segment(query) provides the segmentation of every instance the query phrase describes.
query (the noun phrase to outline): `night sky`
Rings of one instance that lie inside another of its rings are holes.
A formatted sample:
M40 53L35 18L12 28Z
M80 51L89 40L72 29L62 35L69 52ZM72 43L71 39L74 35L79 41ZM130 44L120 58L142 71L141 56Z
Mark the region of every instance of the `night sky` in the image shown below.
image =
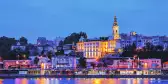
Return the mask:
M49 39L53 39L57 36L65 37L66 36L73 32L78 32L83 31L87 33L90 38L95 37L104 36L108 36L112 34L112 28L111 30L114 15L116 15L118 19L118 23L120 27L120 33L127 33L130 31L135 31L141 34L148 35L168 35L168 0L0 0L0 36L16 37L17 38L24 36L28 38L29 42L34 43L38 37L43 36Z

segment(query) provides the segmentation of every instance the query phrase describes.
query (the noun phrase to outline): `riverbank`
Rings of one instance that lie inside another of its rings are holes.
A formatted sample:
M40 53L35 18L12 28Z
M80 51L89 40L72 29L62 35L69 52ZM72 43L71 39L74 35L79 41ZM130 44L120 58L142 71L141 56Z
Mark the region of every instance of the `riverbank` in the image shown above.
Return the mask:
M11 74L2 74L1 73L0 78L164 78L168 79L168 75L25 75Z

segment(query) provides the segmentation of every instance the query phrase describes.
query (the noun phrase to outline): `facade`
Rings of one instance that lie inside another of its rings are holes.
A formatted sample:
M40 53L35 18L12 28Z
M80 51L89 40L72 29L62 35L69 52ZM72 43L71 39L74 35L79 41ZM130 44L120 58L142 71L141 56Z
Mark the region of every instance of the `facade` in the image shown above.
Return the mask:
M51 68L51 62L49 62L49 58L48 57L44 57L40 56L38 57L39 59L38 65L42 68L40 69L47 69Z
M59 46L59 43L62 41L64 41L64 38L60 37L56 37L54 41L55 46Z
M159 36L156 36L152 37L152 43L155 47L156 46L160 44L160 41Z
M76 57L68 56L56 56L58 57L53 57L52 60L52 67L58 69L72 69L76 68L77 63L76 65L77 61Z
M25 51L26 47L26 46L20 44L20 42L16 42L18 43L16 45L12 45L11 48L11 50L18 49L22 49L20 50Z
M167 71L168 67L168 62L164 62L163 65L163 69L166 69Z
M74 52L76 46L73 44L66 44L64 45L63 46L64 54L67 55L68 55L73 52Z
M113 30L113 38L112 40L108 40L104 41L98 40L85 41L81 41L77 43L77 52L83 52L84 56L87 58L95 58L97 59L102 57L107 54L114 54L119 53L121 52L120 39L119 31L119 27L117 23L117 19L115 15L114 19L114 23L112 28Z
M46 45L47 43L47 39L44 37L38 37L37 42L38 45Z
M145 44L143 40L143 36L139 35L135 32L130 32L130 35L126 34L122 34L120 35L121 37L121 44L122 48L124 48L133 44L134 43L138 49L140 49L146 45L143 44Z
M54 41L50 40L47 40L47 45L52 46L54 45Z
M123 60L119 59L118 60L114 60L112 61L113 63L111 67L111 68L118 69L134 69L132 68L139 69L137 68L142 69L161 69L162 67L161 63L161 59L140 59L136 60L132 59L127 59Z
M5 60L3 61L4 67L4 69L17 68L29 68L31 65L31 60Z

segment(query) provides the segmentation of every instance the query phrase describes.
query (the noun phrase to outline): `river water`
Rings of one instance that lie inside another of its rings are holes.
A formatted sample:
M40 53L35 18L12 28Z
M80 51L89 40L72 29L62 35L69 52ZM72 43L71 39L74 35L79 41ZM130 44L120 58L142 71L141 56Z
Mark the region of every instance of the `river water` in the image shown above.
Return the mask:
M88 78L90 79L84 78L17 78L15 79L0 79L0 84L168 84L168 80L164 79L160 79L148 78L143 78L145 79L139 78L129 78L131 79L127 78Z

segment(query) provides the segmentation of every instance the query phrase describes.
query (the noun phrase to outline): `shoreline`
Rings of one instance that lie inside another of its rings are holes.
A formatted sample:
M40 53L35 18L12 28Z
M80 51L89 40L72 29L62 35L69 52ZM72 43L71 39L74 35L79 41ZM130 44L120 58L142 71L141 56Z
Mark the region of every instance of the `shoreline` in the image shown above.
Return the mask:
M168 75L24 75L10 74L4 74L2 75L1 73L0 78L4 79L5 78L161 78L168 79Z

